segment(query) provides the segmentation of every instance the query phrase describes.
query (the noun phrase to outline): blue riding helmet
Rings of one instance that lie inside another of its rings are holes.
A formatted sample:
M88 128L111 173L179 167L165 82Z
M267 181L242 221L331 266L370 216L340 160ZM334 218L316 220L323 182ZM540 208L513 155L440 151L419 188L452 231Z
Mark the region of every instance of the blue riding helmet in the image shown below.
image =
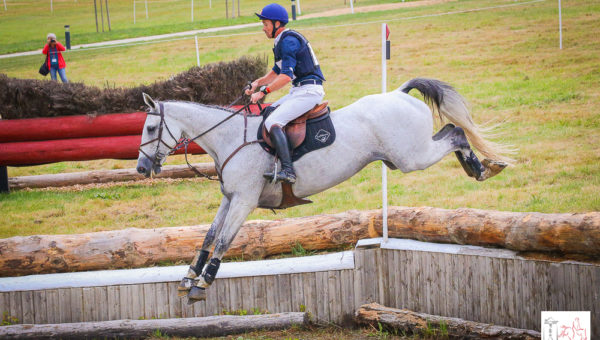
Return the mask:
M273 3L268 5L263 8L261 14L255 13L261 20L279 21L284 25L288 23L289 17L286 9L282 6L275 3Z

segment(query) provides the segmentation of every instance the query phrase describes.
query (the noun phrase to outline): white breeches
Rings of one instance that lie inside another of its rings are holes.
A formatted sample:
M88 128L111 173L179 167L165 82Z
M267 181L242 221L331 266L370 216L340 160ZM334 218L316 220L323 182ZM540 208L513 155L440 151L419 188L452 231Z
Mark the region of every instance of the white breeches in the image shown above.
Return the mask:
M290 93L281 98L271 105L278 107L269 116L265 121L265 125L268 131L270 132L272 126L275 125L284 126L291 121L305 113L321 102L325 94L322 85L316 85L312 84L298 87L292 87Z

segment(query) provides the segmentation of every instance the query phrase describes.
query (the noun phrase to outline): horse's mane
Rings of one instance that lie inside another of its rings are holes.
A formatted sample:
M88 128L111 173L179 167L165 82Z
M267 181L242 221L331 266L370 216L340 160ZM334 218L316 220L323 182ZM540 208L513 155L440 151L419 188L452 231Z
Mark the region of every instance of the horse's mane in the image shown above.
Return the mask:
M174 100L167 100L161 102L168 103L180 103L189 104L202 107L203 108L207 108L214 109L222 111L226 113L233 113L237 111L237 110L229 108L226 108L222 106L211 104L204 104L190 101ZM246 116L249 117L261 117L263 116L252 114L250 114ZM243 115L243 110L238 113L238 115Z

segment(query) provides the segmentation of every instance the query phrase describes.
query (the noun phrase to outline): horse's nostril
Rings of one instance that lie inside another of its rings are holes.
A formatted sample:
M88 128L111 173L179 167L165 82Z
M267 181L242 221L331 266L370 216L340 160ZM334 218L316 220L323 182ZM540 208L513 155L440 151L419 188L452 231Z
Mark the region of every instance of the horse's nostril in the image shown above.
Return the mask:
M137 169L138 173L142 174L146 172L146 169L143 167L138 167Z

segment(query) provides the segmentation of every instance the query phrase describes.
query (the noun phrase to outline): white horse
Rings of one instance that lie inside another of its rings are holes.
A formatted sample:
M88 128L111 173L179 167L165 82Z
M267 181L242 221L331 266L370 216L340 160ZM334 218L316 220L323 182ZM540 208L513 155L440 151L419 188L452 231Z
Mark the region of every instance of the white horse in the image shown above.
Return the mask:
M330 114L337 134L333 145L306 154L293 164L298 178L292 188L295 195L301 198L321 192L344 181L374 161L381 160L391 169L399 169L404 173L427 168L441 160L447 154L454 151L468 175L480 182L497 174L511 161L505 155L509 150L502 145L490 142L473 122L463 98L449 85L433 79L416 78L407 82L395 91L363 97L356 102ZM180 139L202 135L194 140L213 158L217 169L221 174L221 191L224 196L215 218L204 240L202 248L197 251L186 277L182 279L179 289L182 296L187 294L190 303L207 298L205 290L214 281L220 262L246 218L256 207L278 207L282 199L282 186L265 180L262 175L274 166L274 157L266 152L257 144L250 144L231 157L225 169L222 165L243 142L245 119L240 113L223 122L232 112L218 107L178 101L156 102L144 93L144 100L150 108L143 132L137 170L148 177L153 172L158 172L167 155ZM452 122L432 137L433 125L432 110ZM254 140L261 121L260 117L247 117L247 133ZM407 94L413 87L420 91L429 105ZM487 158L481 164L471 149L468 140ZM207 262L212 244L216 244L211 259Z

